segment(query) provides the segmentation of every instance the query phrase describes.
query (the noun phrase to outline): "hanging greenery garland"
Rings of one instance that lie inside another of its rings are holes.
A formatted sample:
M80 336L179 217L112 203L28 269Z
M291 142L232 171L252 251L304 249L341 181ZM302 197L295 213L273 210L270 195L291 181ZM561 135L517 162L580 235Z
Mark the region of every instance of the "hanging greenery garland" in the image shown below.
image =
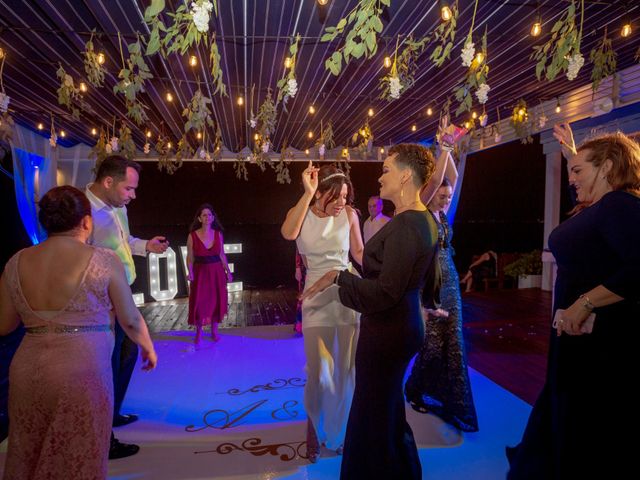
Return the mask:
M325 27L325 33L321 38L321 42L329 42L334 40L340 35L344 34L346 27L351 26L346 36L344 44L325 61L325 68L336 76L341 73L343 61L345 66L354 58L359 59L363 56L368 59L374 56L377 51L377 35L381 33L383 29L381 18L384 6L389 7L391 0L359 0L357 6L351 11L347 17L341 19L335 27Z
M607 28L605 27L604 35L600 42L590 51L590 60L593 64L593 67L591 76L592 84L592 91L595 93L603 80L616 72L617 62L617 55L612 46L612 41L607 36Z
M553 81L559 73L566 71L568 80L575 79L584 62L580 49L584 16L584 0L580 0L581 4L581 17L579 30L576 24L576 3L572 0L560 19L553 25L551 38L543 45L533 47L533 52L530 58L536 60L536 76L539 81L544 72L546 80Z
M524 99L520 99L514 108L511 118L511 125L514 129L516 136L520 139L522 144L528 144L533 143L533 139L531 135L532 125L532 120L527 109L527 104Z
M292 152L288 149L287 140L285 139L283 143L280 155L279 161L272 165L276 174L276 180L278 184L290 184L291 182L289 167L290 162L292 161L294 157Z
M400 91L404 92L413 86L415 82L415 76L418 67L417 62L421 53L425 50L430 39L426 37L414 42L412 34L405 41L403 51L398 55L396 46L393 64L388 75L384 76L380 79L379 89L381 93L379 98L392 101L400 97Z
M485 104L488 99L488 92L490 88L487 82L489 67L487 61L487 30L486 28L482 39L481 50L476 56L474 51L474 57L471 62L466 76L462 84L454 88L453 92L459 105L454 114L459 115L464 112L472 110L473 102L473 96L474 90L480 104Z
M60 85L57 91L58 97L58 103L65 106L71 112L73 119L78 120L80 119L80 112L75 103L80 101L80 89L75 86L73 78L68 74L67 74L61 63L56 73L57 78L61 81Z
M129 160L133 160L136 156L136 146L134 140L133 142L132 133L129 127L123 122L119 131L119 150L122 155Z
M446 22L441 22L437 28L433 31L434 40L439 43L431 54L430 59L436 67L441 67L445 61L450 57L451 50L453 49L456 33L457 23L459 12L458 3L457 0L451 7L452 16L450 20Z
M195 92L191 100L183 111L182 116L188 118L184 126L184 131L187 132L192 129L201 132L205 130L206 126L213 127L214 123L210 113L212 113L209 107L212 103L212 100L203 94L199 87Z
M298 33L289 48L288 66L285 65L285 75L283 78L278 81L277 86L278 90L277 103L283 102L283 107L286 112L286 105L289 98L294 98L297 92L298 87L295 72L295 68L297 61L297 54L301 37Z
M99 56L94 50L93 39L96 31L92 31L90 39L85 45L84 60L84 66L88 82L96 88L102 87L105 75L105 69L100 61Z
M236 160L234 162L233 167L236 174L236 178L240 180L248 181L248 171L245 160L243 157L242 150L239 150L236 156Z
M136 42L128 45L129 58L125 62L119 35L120 50L123 66L118 75L119 81L113 88L114 94L124 94L127 111L127 117L131 118L139 127L148 122L147 107L137 97L139 93L144 92L144 82L149 79L153 78L142 54L142 50L139 37Z

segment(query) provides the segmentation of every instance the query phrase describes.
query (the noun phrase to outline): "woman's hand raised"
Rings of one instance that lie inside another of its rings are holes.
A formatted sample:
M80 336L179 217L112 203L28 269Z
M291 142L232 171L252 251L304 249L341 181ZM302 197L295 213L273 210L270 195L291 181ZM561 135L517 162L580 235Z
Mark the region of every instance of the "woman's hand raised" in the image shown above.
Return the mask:
M310 159L308 166L302 173L302 181L304 186L305 192L309 194L314 195L318 187L318 174L319 168L313 166Z

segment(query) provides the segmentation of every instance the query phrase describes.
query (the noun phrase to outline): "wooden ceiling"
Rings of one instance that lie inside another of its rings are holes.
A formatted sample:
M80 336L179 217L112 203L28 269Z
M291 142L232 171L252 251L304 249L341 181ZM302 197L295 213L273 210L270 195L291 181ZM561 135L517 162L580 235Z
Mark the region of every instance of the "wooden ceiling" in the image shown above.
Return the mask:
M398 35L420 37L432 31L440 23L437 0L392 0L384 16L384 29L376 58L351 62L337 78L324 69L324 61L340 44L319 42L324 27L334 25L356 5L358 0L331 0L326 7L319 7L316 0L218 0L219 15L212 19L211 30L217 33L224 79L230 97L213 96L207 51L203 49L180 56L175 54L166 59L158 55L146 58L154 78L147 83L142 99L149 108L149 124L141 129L130 123L138 147L144 143L144 131L163 132L176 140L182 135L184 120L180 114L196 89L198 78L205 81L204 93L213 98L214 117L221 127L224 146L235 151L252 144L249 100L240 108L235 101L240 94L248 100L254 86L254 110L263 101L269 88L275 93L277 82L283 75L290 37L298 32L303 38L296 68L298 93L279 114L273 145L278 151L284 142L300 150L313 145L306 132L320 133L320 122L332 121L336 143L342 144L364 123L369 107L376 112L369 122L378 145L422 139L434 136L440 107L466 73L459 56L473 16L474 0L460 0L459 26L451 59L438 69L428 60L432 46L421 56L415 85L394 102L378 99L378 82L386 72L382 58L393 53ZM0 45L8 55L4 69L4 87L11 99L10 110L18 123L35 130L38 121L44 123L46 136L51 113L55 117L57 126L69 132L65 143L96 143L90 128L110 125L126 113L123 96L112 93L121 65L118 32L129 44L138 32L146 36L149 32L142 15L150 0L0 0ZM586 1L582 52L587 62L573 83L563 73L552 82L535 80L535 62L529 59L533 46L542 43L568 4L565 0L539 0L545 33L536 39L528 34L536 14L537 1L480 0L473 35L479 39L487 26L490 94L487 109L490 123L496 121L498 108L503 119L520 97L533 105L590 82L591 69L588 54L607 28L618 56L618 70L632 65L640 42L640 2L613 0ZM78 82L85 77L82 59L85 44L94 28L100 35L94 41L97 50L106 52L108 76L104 87L86 92L81 121L73 121L64 107L58 105L56 71L60 62ZM627 14L636 28L630 38L621 38L619 31ZM194 70L188 66L188 56L193 53L199 56L199 66ZM181 1L167 0L167 11L174 11ZM175 98L171 104L165 100L165 92L172 92ZM309 105L315 105L316 114L309 114ZM435 113L429 117L425 111L431 106ZM417 124L417 132L410 131L411 124Z

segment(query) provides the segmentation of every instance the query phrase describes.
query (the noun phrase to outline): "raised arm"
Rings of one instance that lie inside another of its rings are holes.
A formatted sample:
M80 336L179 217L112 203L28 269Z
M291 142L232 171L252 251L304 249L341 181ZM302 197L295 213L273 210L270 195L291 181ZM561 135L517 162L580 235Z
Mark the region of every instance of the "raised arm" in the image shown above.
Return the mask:
M318 168L312 166L312 162L310 160L308 166L302 173L302 180L305 191L294 207L288 212L284 222L281 227L281 233L284 238L288 240L295 240L298 236L302 227L303 222L310 204L313 199L318 186Z
M114 257L111 265L110 272L111 270L108 292L115 309L117 320L129 338L142 348L143 370L152 370L157 365L157 356L145 322L140 312L133 301L131 290L126 280L124 269L120 261Z
M423 204L428 205L443 181L447 169L448 159L451 156L449 152L442 150L436 160L435 170L433 174L421 191L420 197ZM457 177L457 171L456 173L456 179Z
M553 135L559 142L561 146L563 156L567 159L571 158L577 154L575 143L570 125L567 123L563 123L554 125Z
M350 254L359 265L362 265L362 259L364 246L360 229L359 218L356 211L347 205L347 213L349 217L350 227Z

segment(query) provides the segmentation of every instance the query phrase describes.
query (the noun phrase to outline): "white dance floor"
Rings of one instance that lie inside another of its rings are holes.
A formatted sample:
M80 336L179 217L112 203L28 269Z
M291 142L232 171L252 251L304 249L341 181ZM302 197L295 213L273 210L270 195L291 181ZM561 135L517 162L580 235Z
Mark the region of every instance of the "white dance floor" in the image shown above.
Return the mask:
M115 430L120 441L140 444L142 450L135 456L109 462L109 478L116 480L151 479L155 480L184 479L338 479L341 458L326 450L317 464L306 461L305 428L306 417L302 405L304 378L304 355L302 338L294 336L290 326L278 326L223 330L222 341L214 344L207 338L197 351L192 344L193 334L189 332L169 332L154 335L159 361L158 368L150 373L135 371L122 412L140 414L140 421ZM530 409L528 405L472 369L471 377L481 431L461 437L435 417L417 413L407 406L407 411L420 451L424 479L435 480L503 479L508 468L503 447L517 443L523 431ZM7 441L0 445L0 473L3 469Z

